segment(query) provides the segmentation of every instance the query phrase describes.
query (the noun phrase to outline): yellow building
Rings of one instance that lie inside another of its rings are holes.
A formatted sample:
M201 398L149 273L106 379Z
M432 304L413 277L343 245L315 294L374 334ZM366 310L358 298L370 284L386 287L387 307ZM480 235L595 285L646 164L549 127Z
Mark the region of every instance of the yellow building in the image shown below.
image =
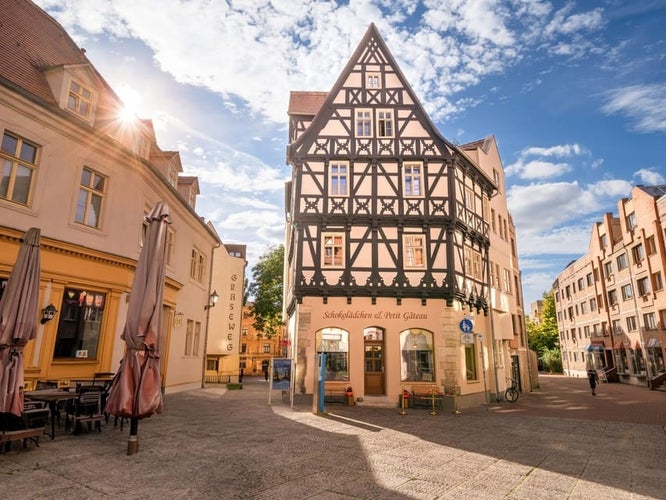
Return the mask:
M257 331L253 325L254 319L250 312L250 306L243 307L242 326L240 350L240 366L243 370L244 376L264 376L264 370L269 367L271 358L286 357L286 344L283 337L283 333L276 336L268 337L262 332Z
M213 249L221 243L214 230L200 219L195 210L198 179L179 176L182 171L179 153L159 149L150 121L121 121L122 102L61 26L30 1L2 2L0 13L0 159L5 169L0 180L0 280L6 280L16 259L21 235L30 227L39 227L42 235L40 307L54 306L57 311L53 319L38 326L37 339L28 343L25 353L26 379L31 386L38 380L65 380L91 377L98 372L115 372L125 347L120 337L125 321L129 294L145 228L143 218L159 200L168 203L172 223L168 235L167 276L163 308L164 328L160 345L163 389L168 392L201 386L206 318L204 307L209 301Z
M433 124L375 27L371 25L330 92L292 92L289 105L290 124L287 157L293 176L286 186L285 321L291 356L296 360L296 391L313 393L319 354L326 354L326 391L340 392L350 385L364 404L395 404L403 390L419 393L460 391L462 406L500 398L510 378L515 378L520 388L530 389L521 286L514 227L507 207L503 168L494 137L458 147L444 138Z

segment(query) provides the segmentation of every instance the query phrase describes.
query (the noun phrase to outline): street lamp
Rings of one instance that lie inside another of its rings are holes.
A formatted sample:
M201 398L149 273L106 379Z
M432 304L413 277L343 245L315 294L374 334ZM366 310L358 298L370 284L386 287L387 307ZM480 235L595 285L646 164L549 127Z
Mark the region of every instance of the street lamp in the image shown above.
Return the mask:
M210 296L208 305L204 306L204 310L207 310L215 306L215 305L219 299L219 297L218 293L214 290Z

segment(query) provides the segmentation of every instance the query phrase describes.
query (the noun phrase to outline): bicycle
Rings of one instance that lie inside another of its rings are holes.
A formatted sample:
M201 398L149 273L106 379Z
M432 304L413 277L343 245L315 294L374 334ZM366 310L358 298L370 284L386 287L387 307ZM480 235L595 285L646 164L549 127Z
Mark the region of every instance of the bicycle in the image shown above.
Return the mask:
M519 396L519 392L514 379L507 379L507 382L510 382L510 385L506 388L504 396L507 402L514 403L518 400Z

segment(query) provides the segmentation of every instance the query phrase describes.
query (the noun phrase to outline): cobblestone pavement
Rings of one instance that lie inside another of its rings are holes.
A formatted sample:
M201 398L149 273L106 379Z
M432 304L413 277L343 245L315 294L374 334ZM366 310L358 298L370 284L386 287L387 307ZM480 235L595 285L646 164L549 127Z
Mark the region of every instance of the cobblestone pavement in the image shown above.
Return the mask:
M100 433L86 432L75 437L59 430L54 441L45 436L39 448L31 444L24 450L17 442L9 453L0 454L0 498L81 499L96 498L133 499L386 499L637 499L666 498L666 393L641 387L601 384L596 398L590 395L586 380L542 375L540 390L522 395L516 404L500 403L463 410L458 416L446 411L434 416L424 409L410 410L407 415L400 415L397 408L348 407L338 404L327 405L325 417L312 414L312 404L299 403L292 409L275 390L268 405L268 383L258 379L246 379L242 391L213 387L165 396L164 413L139 422L139 453L127 456L127 425L122 432L109 422Z

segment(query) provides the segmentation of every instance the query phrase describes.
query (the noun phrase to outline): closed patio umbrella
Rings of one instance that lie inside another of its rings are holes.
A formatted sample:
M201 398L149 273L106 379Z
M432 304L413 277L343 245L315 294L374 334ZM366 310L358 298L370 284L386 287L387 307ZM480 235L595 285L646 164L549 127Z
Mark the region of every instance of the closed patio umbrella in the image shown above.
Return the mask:
M148 216L149 225L143 248L138 261L129 300L126 323L121 338L126 342L126 351L120 366L111 386L105 409L109 414L130 419L130 433L128 443L128 455L138 452L138 420L161 412L162 404L161 383L159 361L159 345L162 322L162 307L165 276L167 227L169 223L169 211L166 203L158 202Z
M38 301L40 285L40 228L30 228L23 236L15 264L11 272L4 292L0 301L0 412L8 412L19 416L24 412L22 388L24 384L24 370L23 349L29 340L35 338L38 312Z

